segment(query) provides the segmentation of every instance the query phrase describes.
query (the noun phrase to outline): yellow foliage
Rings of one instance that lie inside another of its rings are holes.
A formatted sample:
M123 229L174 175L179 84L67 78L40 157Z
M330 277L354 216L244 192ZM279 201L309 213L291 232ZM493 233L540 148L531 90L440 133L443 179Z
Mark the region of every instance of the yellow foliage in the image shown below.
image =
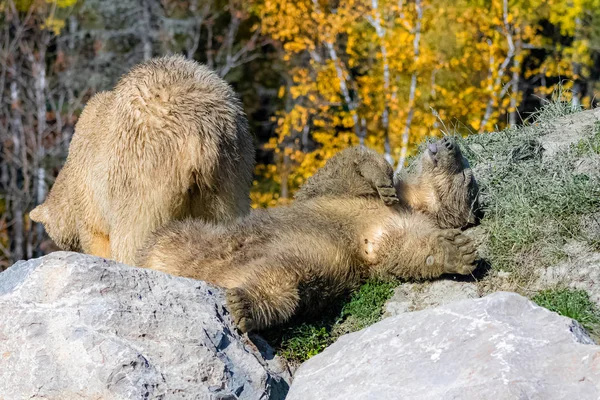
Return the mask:
M46 2L50 4L54 4L59 8L65 8L70 7L76 4L78 0L45 0Z
M65 25L65 21L61 19L57 19L53 17L48 17L41 26L43 30L44 29L45 29L53 31L55 35L58 35Z
M65 18L63 10L75 6L78 2L78 0L13 0L16 10L21 13L27 13L31 11L39 15L41 21L40 25L41 29L52 31L55 35L59 35L65 24Z
M511 86L513 73L520 73L525 78L542 74L548 77L575 79L574 64L580 65L580 74L588 74L591 63L588 41L577 37L577 21L587 9L600 8L600 0L511 0L505 5L504 0L415 0L410 2L386 0L351 0L334 2L329 0L252 0L253 6L260 19L261 31L280 44L292 84L279 90L279 95L289 107L277 115L276 134L265 147L274 150L278 157L274 165L260 166L257 172L263 182L270 182L270 188L278 192L285 186L288 199L261 191L258 182L253 193L254 206L269 206L288 202L296 189L330 157L338 151L359 142L356 132L365 133L364 144L382 152L387 138L391 156L398 160L406 143L402 140L408 117L412 114L407 152L411 153L426 135L440 135L440 130L456 127L465 132L502 127L508 113L514 111L511 100L521 101L522 94ZM571 45L556 50L558 55L521 71L524 60L531 48L547 46L539 25L545 21L556 24L564 35L575 36ZM308 134L317 147L308 149L303 141ZM388 111L388 128L384 126L384 110ZM412 82L417 86L411 91Z

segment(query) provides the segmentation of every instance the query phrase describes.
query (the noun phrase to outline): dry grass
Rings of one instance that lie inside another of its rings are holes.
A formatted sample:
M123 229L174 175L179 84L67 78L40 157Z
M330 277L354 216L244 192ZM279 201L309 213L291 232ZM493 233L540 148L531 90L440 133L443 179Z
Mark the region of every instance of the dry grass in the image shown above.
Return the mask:
M543 139L553 129L552 120L579 111L563 100L559 92L554 102L549 103L532 117L528 123L521 127L487 134L469 136L462 141L465 154L470 160L481 187L481 194L485 215L480 228L486 236L482 251L491 268L491 273L480 283L484 293L500 290L514 290L529 295L534 293L533 285L540 271L563 260L566 255L564 249L566 243L576 241L598 249L598 240L590 235L582 224L582 218L597 213L600 208L600 171L578 171L579 160L587 155L600 153L600 123L588 128L580 141L550 157L544 157Z

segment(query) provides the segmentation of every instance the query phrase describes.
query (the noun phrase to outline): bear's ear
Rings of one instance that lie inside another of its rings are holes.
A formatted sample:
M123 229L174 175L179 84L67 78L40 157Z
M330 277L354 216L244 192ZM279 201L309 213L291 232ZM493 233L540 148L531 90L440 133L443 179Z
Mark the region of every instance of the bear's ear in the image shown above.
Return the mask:
M34 209L29 213L30 218L32 221L44 224L49 220L49 214L47 206L45 204L41 204Z

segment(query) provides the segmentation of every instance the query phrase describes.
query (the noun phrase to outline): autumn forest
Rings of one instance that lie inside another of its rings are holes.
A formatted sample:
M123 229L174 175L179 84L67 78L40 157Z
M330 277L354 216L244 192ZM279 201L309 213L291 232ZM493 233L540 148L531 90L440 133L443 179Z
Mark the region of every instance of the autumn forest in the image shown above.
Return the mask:
M597 105L600 88L600 0L131 0L0 0L0 270L21 259L39 256L52 247L41 225L31 223L27 213L44 199L66 157L71 136L81 110L93 94L112 87L118 78L135 64L161 54L179 53L210 66L239 93L251 124L258 153L252 197L254 207L274 206L290 201L298 187L335 152L359 142L384 154L398 171L424 137L446 133L467 134L490 131L525 123L530 115L550 98L559 84L576 107Z

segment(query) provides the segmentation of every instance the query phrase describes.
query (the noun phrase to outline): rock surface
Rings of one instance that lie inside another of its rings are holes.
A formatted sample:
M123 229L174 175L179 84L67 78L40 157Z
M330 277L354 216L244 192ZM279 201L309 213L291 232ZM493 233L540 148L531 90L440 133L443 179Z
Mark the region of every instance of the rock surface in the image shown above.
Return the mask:
M577 242L572 242L565 245L564 250L567 255L567 259L557 265L549 267L542 271L538 280L535 285L536 289L540 289L551 288L557 286L585 290L593 301L600 307L600 253L592 251L585 244Z
M600 108L588 110L569 115L552 120L547 128L548 133L540 138L542 146L544 149L543 155L544 159L550 159L555 156L558 152L579 141L594 128L596 123L600 121Z
M224 306L224 298L221 292L202 282L172 276L154 271L130 267L94 257L74 253L58 252L42 258L18 263L0 275L0 399L42 398L61 399L79 398L128 399L158 398L179 399L283 399L288 389L289 374L277 359L265 360L255 346L236 332Z
M432 309L390 317L361 331L344 336L322 353L305 362L296 373L287 400L330 399L498 399L598 399L600 395L600 346L596 346L579 324L535 305L523 297L513 293L499 292L480 299L465 300Z
M449 280L438 280L433 282L421 283L404 283L396 288L392 297L386 302L385 307L384 317L388 317L398 315L402 313L409 312L418 311L439 306L460 300L466 299L479 298L478 293L477 284L470 282L460 282Z

